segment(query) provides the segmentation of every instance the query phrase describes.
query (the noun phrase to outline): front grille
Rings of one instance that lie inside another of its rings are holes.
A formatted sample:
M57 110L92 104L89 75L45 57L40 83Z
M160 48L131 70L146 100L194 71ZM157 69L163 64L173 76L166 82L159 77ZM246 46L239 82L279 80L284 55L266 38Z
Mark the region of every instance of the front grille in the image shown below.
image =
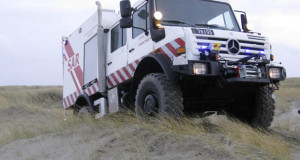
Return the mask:
M228 49L228 41L231 39L226 38L212 37L196 36L197 49L201 52L201 50L206 49L209 45L211 43L221 43L221 47L220 54L223 59L223 57L233 59L238 59L242 58L247 55L251 55L264 54L265 52L265 43L261 41L264 40L265 42L265 38L264 37L256 36L252 36L248 35L248 38L254 40L236 40L239 42L240 48L239 53L233 56L232 53L231 55ZM255 40L257 41L252 41Z
M266 38L261 36L248 35L248 39L254 40L265 41L266 41Z
M255 44L256 45L264 46L264 43L259 42L247 41L243 40L239 40L240 43Z
M229 39L222 38L208 37L197 36L196 38L199 39L205 40L209 40L222 41L226 41Z

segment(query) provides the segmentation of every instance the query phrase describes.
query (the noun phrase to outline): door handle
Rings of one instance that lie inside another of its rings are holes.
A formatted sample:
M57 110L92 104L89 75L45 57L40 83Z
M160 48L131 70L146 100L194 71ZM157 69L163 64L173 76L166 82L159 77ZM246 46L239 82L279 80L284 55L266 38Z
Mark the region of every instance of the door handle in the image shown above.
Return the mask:
M129 50L129 53L133 52L135 49L133 48Z
M106 65L110 66L112 63L113 62L110 62Z

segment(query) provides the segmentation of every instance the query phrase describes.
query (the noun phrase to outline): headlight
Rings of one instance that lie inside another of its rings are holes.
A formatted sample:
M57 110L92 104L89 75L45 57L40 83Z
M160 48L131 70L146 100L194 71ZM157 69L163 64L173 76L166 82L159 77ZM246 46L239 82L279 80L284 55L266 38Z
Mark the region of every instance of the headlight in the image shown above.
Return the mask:
M246 27L249 31L252 31L254 27L253 24L249 23L248 24L247 22Z
M163 16L161 12L158 11L154 13L154 18L159 21L161 20Z
M201 75L207 74L207 65L204 63L195 63L193 66L193 68L194 74Z
M282 69L280 68L270 68L269 70L269 74L271 79L280 79L281 77L281 75L282 71L281 73Z

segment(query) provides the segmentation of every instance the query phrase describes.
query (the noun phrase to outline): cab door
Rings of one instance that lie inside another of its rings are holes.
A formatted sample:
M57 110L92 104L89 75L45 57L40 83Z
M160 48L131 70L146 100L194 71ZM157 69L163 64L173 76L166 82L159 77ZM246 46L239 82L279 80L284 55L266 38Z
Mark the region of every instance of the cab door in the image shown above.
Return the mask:
M143 3L145 4L140 5L137 9L133 14L132 16L133 22L133 28L128 29L130 30L128 37L129 36L130 36L130 40L128 44L128 63L131 74L133 74L141 58L153 52L153 42L151 38L149 30L150 26L149 6L148 3ZM148 31L148 34L145 33L145 31ZM138 29L138 28L142 28L143 29Z
M126 66L127 66L128 61L127 60L128 55L127 44L127 29L122 29L120 28L120 24L118 23L110 29L108 37L107 54L108 52L107 59L107 74L108 88L111 88L125 81L127 77L121 73L121 69Z

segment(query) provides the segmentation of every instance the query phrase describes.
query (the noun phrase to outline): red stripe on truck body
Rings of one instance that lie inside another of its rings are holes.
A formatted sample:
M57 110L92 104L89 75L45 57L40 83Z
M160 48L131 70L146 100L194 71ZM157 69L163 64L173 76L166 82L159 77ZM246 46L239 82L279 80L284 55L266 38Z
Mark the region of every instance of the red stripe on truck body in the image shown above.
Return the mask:
M70 57L74 56L74 52L68 40L67 43L65 46L65 48L69 58L72 58Z
M76 75L81 87L83 86L83 72L80 66L77 66L74 70L76 74Z
M185 45L185 41L184 41L180 38L176 39L175 42L176 42L182 47L186 46Z

